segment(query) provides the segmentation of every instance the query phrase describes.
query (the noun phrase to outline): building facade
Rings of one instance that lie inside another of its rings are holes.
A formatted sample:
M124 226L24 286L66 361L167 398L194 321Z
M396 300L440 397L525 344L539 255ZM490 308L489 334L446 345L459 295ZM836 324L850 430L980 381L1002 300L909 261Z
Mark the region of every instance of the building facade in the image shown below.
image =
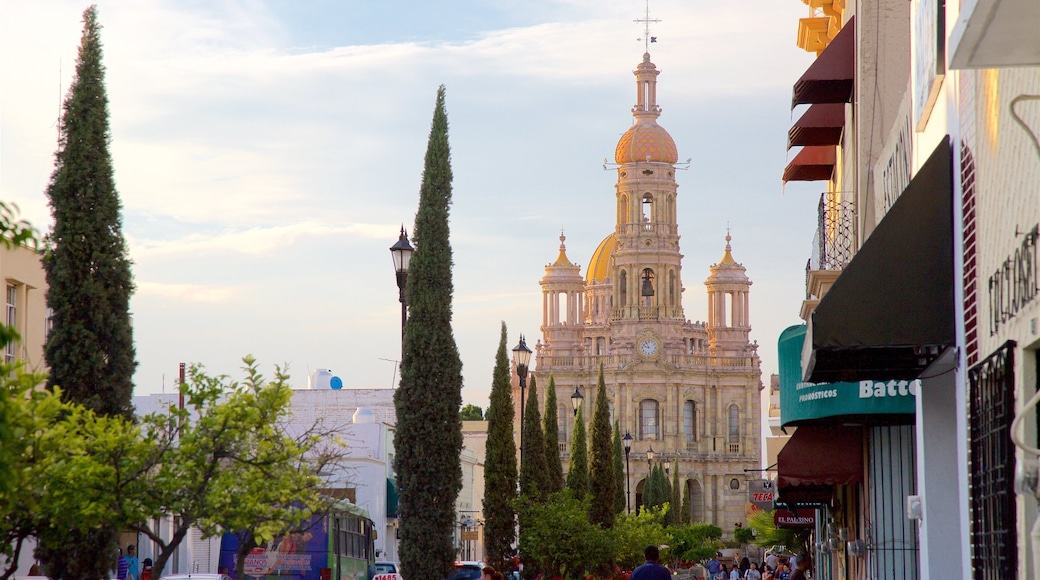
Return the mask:
M678 157L674 139L656 122L662 112L657 103L657 69L646 53L634 72L636 79L636 103L632 110L634 123L616 144L616 224L593 254L584 276L566 254L565 238L561 233L559 253L542 278L543 319L533 372L543 390L552 376L557 393L561 458L566 470L575 418L569 402L573 393L580 393L588 410L594 407L599 373L603 372L612 420L634 438L629 463L630 508L639 505L649 467L648 452L652 449L655 461L678 471L690 494L693 521L715 523L729 535L736 524L745 522L748 480L759 478L761 369L756 344L750 341L750 281L743 266L734 259L728 232L720 261L710 267L705 283L709 305L706 322L688 321L681 301L684 288L677 207L678 187L675 176ZM514 385L514 398L519 426L520 390ZM591 422L591 412L584 412L585 421Z
M47 284L41 254L28 248L19 246L13 247L0 246L0 275L4 282L5 309L3 323L17 330L20 339L6 345L3 355L5 364L19 360L24 361L27 372L44 372L48 371L44 357L44 346L48 331L49 311L46 305Z

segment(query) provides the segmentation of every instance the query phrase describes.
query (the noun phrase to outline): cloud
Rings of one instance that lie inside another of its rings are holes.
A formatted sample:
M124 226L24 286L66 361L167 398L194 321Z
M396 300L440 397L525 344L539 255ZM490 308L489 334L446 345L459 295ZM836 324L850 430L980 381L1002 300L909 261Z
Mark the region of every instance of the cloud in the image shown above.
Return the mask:
M166 283L143 281L137 281L135 296L139 298L154 297L181 302L194 303L227 303L240 297L247 289L240 287L188 284Z

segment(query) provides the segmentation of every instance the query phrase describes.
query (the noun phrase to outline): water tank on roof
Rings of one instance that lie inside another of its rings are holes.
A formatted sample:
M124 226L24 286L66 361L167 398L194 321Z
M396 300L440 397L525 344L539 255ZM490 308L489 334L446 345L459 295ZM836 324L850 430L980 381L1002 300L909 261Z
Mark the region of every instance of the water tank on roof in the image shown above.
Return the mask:
M334 390L339 390L343 388L343 384L342 379L338 376L332 376L330 380L330 388Z
M353 413L353 424L370 424L375 422L374 414L370 408L360 407Z
M308 388L313 389L330 389L332 374L330 370L318 368L311 372L309 376Z

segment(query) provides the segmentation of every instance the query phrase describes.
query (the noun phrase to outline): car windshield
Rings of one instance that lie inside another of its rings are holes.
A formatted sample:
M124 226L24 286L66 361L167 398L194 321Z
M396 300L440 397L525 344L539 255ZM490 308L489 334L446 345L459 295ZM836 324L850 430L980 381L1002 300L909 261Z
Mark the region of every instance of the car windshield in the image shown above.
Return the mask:
M460 567L456 567L449 577L449 580L480 580L482 574L480 568L475 566L462 566Z
M384 574L397 573L394 565L390 563L376 563L375 566L376 572L379 574Z

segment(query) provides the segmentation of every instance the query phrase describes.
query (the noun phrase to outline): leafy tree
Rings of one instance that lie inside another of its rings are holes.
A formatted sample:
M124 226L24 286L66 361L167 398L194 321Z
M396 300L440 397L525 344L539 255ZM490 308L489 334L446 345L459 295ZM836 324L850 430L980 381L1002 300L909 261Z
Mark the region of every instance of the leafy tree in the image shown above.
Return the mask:
M740 543L742 547L744 547L753 542L755 538L755 534L751 527L734 527L734 540Z
M591 500L589 513L590 521L604 528L613 528L615 514L616 474L608 403L603 374L603 368L601 363L598 381L592 432L592 449L589 479Z
M533 501L526 497L520 499L522 519L528 522L520 541L520 553L549 577L572 578L584 578L590 573L606 574L613 555L610 532L587 521L587 501L577 500L569 490L550 495L544 501Z
M810 552L809 547L809 539L811 531L807 529L804 531L787 528L776 528L774 522L774 511L757 511L748 518L749 527L754 530L754 543L762 547L775 546L785 546L789 551L806 553Z
M671 494L670 501L672 514L671 521L672 526L681 524L682 515L681 511L682 501L682 490L680 486L679 465L678 456L672 467L672 474L673 478L670 485Z
M520 480L520 493L535 498L543 498L551 492L547 469L545 451L545 442L543 437L541 415L538 408L537 388L535 376L531 375L522 427L523 431L523 447L521 451Z
M460 411L460 420L465 421L480 421L484 420L484 414L481 407L471 404L466 404Z
M589 487L588 454L583 416L583 408L579 406L575 419L575 425L571 442L569 467L566 482L566 488L579 500L584 499Z
M652 468L644 486L643 497L643 506L649 508L659 508L669 503L671 494L668 486L668 482L660 465L654 465ZM664 522L667 526L669 521L667 517Z
M544 421L545 454L546 458L547 476L549 489L554 493L563 490L564 482L559 446L559 420L557 406L557 395L553 376L550 374L546 397Z
M619 514L625 512L627 506L626 499L624 454L618 421L615 421L613 435L613 457L615 477L615 495L614 504L615 512Z
M648 545L669 545L669 538L662 523L665 511L663 508L651 508L637 511L633 513L619 514L611 533L614 543L616 563L624 569L632 570L644 561L643 550Z
M111 139L101 40L96 6L91 6L83 14L84 26L76 67L76 76L64 102L55 168L46 191L54 220L49 240L54 245L44 261L48 289L46 301L52 311L51 328L45 347L45 359L49 368L48 389L60 385L65 399L79 402L99 413L132 418L132 377L136 367L128 300L133 290L130 262L122 232L121 204L115 187L111 155L108 148ZM90 541L94 538L74 536L75 541ZM95 555L107 559L110 553Z
M689 485L683 485L683 496L681 504L681 511L679 521L680 525L692 524L692 506Z
M463 444L459 414L462 387L461 362L451 326L453 285L452 278L452 253L449 237L449 212L452 177L444 85L438 90L425 159L419 206L413 230L416 249L411 260L405 294L410 313L405 328L400 387L395 394L397 423L396 441L401 518L400 537L401 573L405 578L442 578L450 573L455 555L453 536L455 521L455 501L462 486L461 453Z
M716 525L704 523L669 527L667 531L669 536L669 545L671 549L671 554L683 561L701 561L710 558L722 547L722 530Z
M511 391L509 362L507 357L506 326L504 321L501 325L501 337L495 360L489 406L487 414L488 430L484 475L485 481L483 512L485 520L485 546L487 561L498 570L507 570L506 562L511 558L516 531L516 516L513 503L516 497L517 481L516 449L513 436L513 406Z

